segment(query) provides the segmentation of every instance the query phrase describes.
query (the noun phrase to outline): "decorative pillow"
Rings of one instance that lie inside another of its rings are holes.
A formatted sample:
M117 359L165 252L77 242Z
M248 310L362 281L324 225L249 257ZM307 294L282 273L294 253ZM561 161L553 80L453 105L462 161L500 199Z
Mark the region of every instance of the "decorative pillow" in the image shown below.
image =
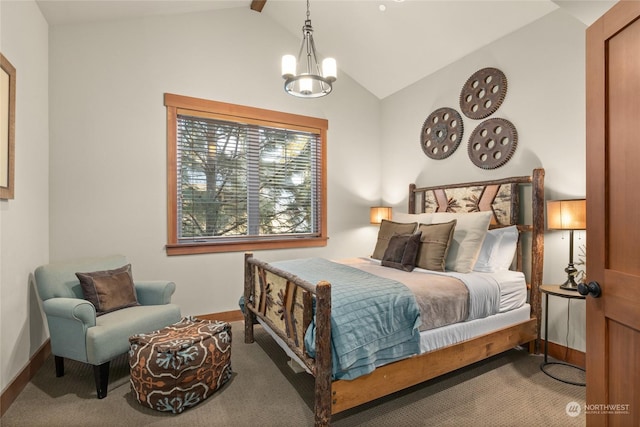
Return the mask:
M76 273L81 285L83 293L85 299L91 302L96 307L96 315L102 315L123 308L140 305L137 300L131 269L131 263L117 269L85 273Z
M401 235L397 234L391 237L382 259L381 265L411 272L414 269L416 258L420 245L421 237L421 233L418 232L414 234L407 234Z
M372 258L381 260L383 257L392 236L396 234L412 234L415 230L417 226L417 222L411 223L398 223L383 219L380 225L377 241Z
M481 272L491 272L509 270L512 264L517 245L519 234L516 225L493 229L488 231L480 251L478 258L474 267L474 271Z
M418 231L421 232L421 242L416 262L416 266L425 269L437 271L445 271L445 262L452 240L457 220L453 220L449 222L438 224L419 224Z
M424 224L431 224L432 222L433 213L422 213L418 214L400 213L394 213L393 220L398 223L409 223L414 222Z
M472 271L478 257L483 242L487 233L493 212L489 211L484 212L462 213L434 213L432 222L433 224L447 222L455 219L457 220L452 241L446 259L446 269L463 273L468 273Z

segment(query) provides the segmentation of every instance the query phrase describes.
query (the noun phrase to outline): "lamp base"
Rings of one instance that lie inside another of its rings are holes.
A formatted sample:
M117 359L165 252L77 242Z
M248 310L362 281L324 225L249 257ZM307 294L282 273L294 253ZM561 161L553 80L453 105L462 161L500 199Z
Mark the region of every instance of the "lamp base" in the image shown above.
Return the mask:
M571 243L570 248L570 260L568 265L564 270L567 275L567 279L560 287L560 289L576 291L577 293L578 286L575 280L575 277L577 273L577 269L575 267L573 263L573 246ZM571 230L571 242L573 238L573 230Z
M573 277L569 277L561 286L560 284L560 289L575 291L577 292L578 290L578 285L575 281Z

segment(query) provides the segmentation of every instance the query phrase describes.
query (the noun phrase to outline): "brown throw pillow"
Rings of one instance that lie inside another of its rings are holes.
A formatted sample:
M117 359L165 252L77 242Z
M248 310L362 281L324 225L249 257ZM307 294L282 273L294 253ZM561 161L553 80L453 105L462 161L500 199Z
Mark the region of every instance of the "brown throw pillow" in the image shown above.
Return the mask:
M382 259L392 236L396 234L411 234L415 231L417 224L416 222L412 223L398 223L383 219L380 226L376 245L373 253L372 258L380 260Z
M85 273L76 273L81 285L83 293L85 299L91 302L96 307L96 315L102 315L123 308L140 305L137 300L131 270L131 263L120 268L112 270L101 271Z
M396 235L392 236L383 256L381 264L386 267L390 267L411 272L415 267L415 262L420 244L421 233L419 232L414 234Z
M455 226L457 222L456 219L446 223L432 224L420 224L418 229L421 233L421 243L416 262L417 267L435 271L445 271L446 257L453 238Z

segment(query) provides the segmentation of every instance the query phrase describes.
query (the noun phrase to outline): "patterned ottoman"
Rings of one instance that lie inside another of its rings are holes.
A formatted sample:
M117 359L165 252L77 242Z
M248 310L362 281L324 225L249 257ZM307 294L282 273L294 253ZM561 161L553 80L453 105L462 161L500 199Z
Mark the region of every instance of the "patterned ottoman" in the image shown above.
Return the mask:
M231 366L231 343L232 337L230 325L226 322L201 320L186 316L178 323L148 334L140 334L130 337L129 361L131 374L130 384L135 397L142 405L158 410L179 413L202 402L230 379L232 373Z

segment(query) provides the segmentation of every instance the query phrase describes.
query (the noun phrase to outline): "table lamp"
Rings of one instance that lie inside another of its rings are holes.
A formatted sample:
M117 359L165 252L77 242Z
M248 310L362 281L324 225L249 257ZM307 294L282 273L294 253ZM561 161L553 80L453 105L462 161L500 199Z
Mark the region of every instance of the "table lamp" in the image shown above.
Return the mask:
M377 206L370 208L370 224L381 224L383 219L390 220L392 216L392 207Z
M550 230L570 230L569 263L565 271L567 274L567 280L559 287L563 289L577 291L577 284L575 281L575 277L577 270L574 265L573 260L574 230L586 230L586 199L575 199L573 200L553 200L547 201L547 228Z

